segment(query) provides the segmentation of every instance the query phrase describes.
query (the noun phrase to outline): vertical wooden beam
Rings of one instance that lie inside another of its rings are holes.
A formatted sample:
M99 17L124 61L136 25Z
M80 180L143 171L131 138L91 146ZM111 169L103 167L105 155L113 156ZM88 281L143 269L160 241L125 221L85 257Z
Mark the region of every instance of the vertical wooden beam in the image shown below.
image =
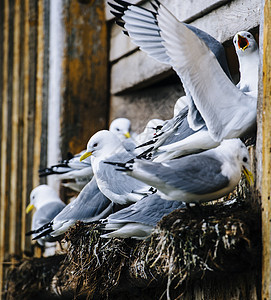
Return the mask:
M11 172L10 177L11 185L10 194L9 215L10 213L9 224L10 229L9 232L9 254L20 254L16 250L16 225L17 203L19 199L17 192L17 182L18 154L18 134L19 126L18 122L19 110L19 78L20 56L20 47L19 43L20 39L20 12L21 14L20 0L16 0L14 7L14 24L13 47L13 59L12 98L12 113L11 140Z
M23 133L22 150L23 154L22 161L22 211L21 215L22 219L21 234L22 239L21 240L21 248L23 252L25 249L25 244L26 220L25 209L27 204L28 190L27 186L28 166L28 122L29 100L29 63L30 65L29 56L29 35L30 31L29 24L29 0L25 0L24 3L24 34L23 57L24 62L23 65L23 72L24 76L23 85L23 105L24 103L23 112Z
M265 0L264 9L263 41L263 62L262 67L263 85L262 108L262 172L261 185L262 213L262 243L263 247L262 266L262 299L267 300L271 299L271 43L270 39L271 35L271 0Z
M43 93L43 71L44 63L43 65L44 57L44 23L43 14L44 10L43 5L43 1L39 0L38 3L38 12L37 35L37 60L36 83L36 92L35 115L35 128L33 160L33 187L39 186L39 179L38 172L40 165L41 142L42 126L42 115Z
M91 135L97 131L106 128L108 115L108 75L107 71L108 61L107 36L107 30L105 18L104 1L65 1L64 21L67 40L66 42L67 46L65 56L64 65L63 94L63 101L61 115L61 150L63 157L69 152L78 152L85 148L87 142Z
M3 265L5 257L5 239L6 237L5 224L7 209L6 184L7 150L7 126L8 104L8 53L9 43L8 45L9 37L9 0L4 0L4 27L3 50L3 81L2 98L1 137L1 186L0 198L1 203L0 220L0 253L0 289L2 292L3 284ZM0 293L0 300L2 297Z

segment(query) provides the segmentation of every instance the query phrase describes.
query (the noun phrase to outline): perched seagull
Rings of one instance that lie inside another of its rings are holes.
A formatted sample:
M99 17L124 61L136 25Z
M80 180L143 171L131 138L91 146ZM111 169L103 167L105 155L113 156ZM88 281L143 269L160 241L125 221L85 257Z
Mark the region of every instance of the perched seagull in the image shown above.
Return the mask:
M240 75L240 80L237 86L241 91L246 92L254 92L257 96L258 88L258 76L259 56L259 52L257 43L254 38L252 34L249 32L244 31L240 31L234 36L233 41L238 58Z
M62 183L62 185L71 189L77 192L80 192L86 184L90 181L93 176L93 172L90 158L80 162L80 158L86 150L84 150L79 153L65 160L58 164L39 170L39 176L42 177L50 175L57 175L59 180L72 180L72 182ZM125 118L117 118L112 121L110 125L110 131L114 133L122 142L126 150L133 152L136 146L135 143L131 138L131 123L129 119Z
M32 231L48 223L58 214L65 208L65 204L58 196L54 189L47 185L40 185L32 190L30 196L30 203L26 209L26 213L29 213L34 207L36 210L33 215L32 221L32 225L31 227ZM49 234L43 237L36 240L43 247L47 241L53 241L53 239ZM33 234L32 237L35 238L37 234Z
M109 127L109 131L110 131L119 137L120 140L122 141L126 139L131 137L131 122L129 119L125 118L115 118L111 123Z
M161 35L161 31L159 22L157 22L158 8L159 10L160 3L156 1L156 5L151 2L154 10L149 10L140 6L121 0L114 0L114 3L107 2L114 10L110 12L117 18L117 24L124 28L123 32L130 37L132 42L138 46L143 51L153 58L162 63L172 65L170 56L167 51L167 49L164 44L164 39ZM182 23L188 28L194 32L200 39L202 39L215 55L221 66L229 78L231 78L224 49L224 47L215 39L207 33L189 24ZM204 126L204 121L200 115L200 114L193 102L186 88L188 99L189 110L188 113L188 120L191 128L197 130Z
M114 203L122 205L132 203L137 201L146 195L153 192L153 188L133 178L126 177L126 175L116 171L114 167L103 163L107 160L115 161L122 160L127 161L133 159L133 155L126 151L118 137L111 132L106 130L102 130L93 135L88 142L86 152L81 157L81 161L82 161L91 155L91 160L94 176L96 179L98 187L103 194Z
M140 145L148 141L154 137L157 132L158 131L162 128L166 121L159 119L151 119L147 124L144 129L143 132L139 133L135 139L137 145Z
M160 220L164 216L176 209L186 207L185 203L177 201L170 201L164 200L156 194L148 195L137 202L115 213L108 216L103 222L104 230L112 232L101 235L102 238L110 238L114 237L123 238L132 238L140 240L146 238L150 236L153 229Z
M231 139L222 141L219 147L198 154L194 154L162 163L147 161L136 159L127 163L121 163L107 162L113 165L117 165L119 169L124 171L129 175L157 188L157 192L163 199L198 203L217 199L227 194L233 190L240 180L242 169L250 183L253 177L249 169L249 154L247 149L240 139Z
M107 199L100 191L97 185L95 178L93 178L83 189L77 197L76 199L71 202L58 214L43 226L35 226L33 231L36 235L35 239L40 238L49 234L52 237L56 239L61 239L66 231L78 221L87 222L93 222L98 220L102 218L106 218L112 211L112 202Z

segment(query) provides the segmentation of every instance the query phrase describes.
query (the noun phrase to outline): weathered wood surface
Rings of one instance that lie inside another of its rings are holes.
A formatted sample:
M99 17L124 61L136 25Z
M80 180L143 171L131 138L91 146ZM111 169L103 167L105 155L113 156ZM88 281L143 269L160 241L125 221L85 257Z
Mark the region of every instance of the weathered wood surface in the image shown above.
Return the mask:
M116 118L121 117L126 117L132 120L132 130L138 133L142 132L144 128L149 120L154 118L163 119L168 119L172 118L173 114L173 108L177 99L184 94L181 84L177 83L174 84L174 80L176 81L176 77L171 76L173 83L165 85L146 88L141 91L135 91L135 92L119 96L112 96L111 100L110 109L110 121Z
M65 50L63 64L63 80L62 87L63 89L61 113L61 152L63 157L66 157L68 151L73 153L77 153L85 148L88 140L92 134L99 130L106 128L107 124L108 110L107 88L108 83L107 72L108 53L107 46L107 32L103 1L68 1L64 3L64 28L66 33Z
M0 222L0 290L2 291L3 286L2 282L3 274L3 263L5 256L6 250L5 238L6 240L5 220L6 222L7 206L8 204L6 196L6 180L7 158L7 121L8 99L8 88L7 84L8 78L8 58L9 42L8 44L9 33L7 29L9 20L9 7L8 0L5 0L2 10L3 11L3 15L1 19L2 25L2 42L0 42L3 46L2 67L3 72L1 86L1 102L2 106L1 125L1 191ZM0 298L1 300L1 293Z
M119 35L123 35L120 29L113 28L118 25L113 25L111 45L111 59L118 59L115 64L112 65L111 78L111 93L116 94L132 88L133 87L140 87L141 83L152 82L158 78L159 78L158 74L162 74L169 69L168 66L161 64L138 51L134 52L137 46L132 46L130 41L128 42L129 37L119 37ZM243 0L235 0L227 4L212 11L208 14L190 23L210 34L222 43L229 40L240 30L249 30L258 26L260 19L260 0L248 0L244 2ZM178 12L181 8L177 10L175 8L174 12ZM123 57L122 60L118 58Z
M262 211L262 243L263 247L262 260L262 299L267 300L271 298L271 220L271 101L271 59L270 55L271 51L271 44L270 40L271 32L271 1L267 0L263 1L264 5L263 43L262 47L263 51L262 66L262 83L263 87L262 92L262 108L260 117L261 121L261 127L259 130L259 134L261 134L262 146L262 152L261 189Z
M46 158L47 149L40 146L41 136L45 136L43 129L46 128L47 118L43 117L42 110L46 105L47 100L46 85L47 77L42 76L45 71L44 66L48 65L48 56L43 55L44 49L49 46L45 39L44 30L49 1L26 0L26 1L13 0L11 1L1 1L0 8L0 62L0 97L1 113L0 117L1 127L1 156L0 165L1 171L0 238L0 290L2 290L4 272L7 266L14 262L13 257L17 255L22 256L25 250L30 250L30 239L25 240L25 232L30 229L31 217L26 217L25 210L33 185L39 185L38 169L40 165L40 157Z

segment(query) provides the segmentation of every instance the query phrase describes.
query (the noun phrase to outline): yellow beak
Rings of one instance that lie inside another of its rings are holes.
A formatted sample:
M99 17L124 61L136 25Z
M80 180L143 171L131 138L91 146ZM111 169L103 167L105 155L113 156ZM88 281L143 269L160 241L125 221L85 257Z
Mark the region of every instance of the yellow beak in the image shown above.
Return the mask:
M131 137L129 132L128 132L123 135L127 138L130 138Z
M80 162L82 162L84 160L88 157L92 155L92 152L85 152L80 158Z
M29 204L26 208L26 213L28 214L34 207L34 205L33 204Z
M246 178L250 185L253 185L254 184L254 180L253 175L247 168L243 167L243 171Z

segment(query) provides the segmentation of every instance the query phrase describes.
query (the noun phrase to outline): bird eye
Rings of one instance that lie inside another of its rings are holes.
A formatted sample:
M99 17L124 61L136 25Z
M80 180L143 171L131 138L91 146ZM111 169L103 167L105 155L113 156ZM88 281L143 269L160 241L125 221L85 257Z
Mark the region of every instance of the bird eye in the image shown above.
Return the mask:
M249 38L251 38L251 35L249 34L246 36Z
M244 161L246 163L248 160L247 156L246 158L245 156L243 159L243 163Z
M96 143L92 145L94 146L92 147L97 147L98 144Z
M120 129L118 128L115 129L118 131L120 131Z

